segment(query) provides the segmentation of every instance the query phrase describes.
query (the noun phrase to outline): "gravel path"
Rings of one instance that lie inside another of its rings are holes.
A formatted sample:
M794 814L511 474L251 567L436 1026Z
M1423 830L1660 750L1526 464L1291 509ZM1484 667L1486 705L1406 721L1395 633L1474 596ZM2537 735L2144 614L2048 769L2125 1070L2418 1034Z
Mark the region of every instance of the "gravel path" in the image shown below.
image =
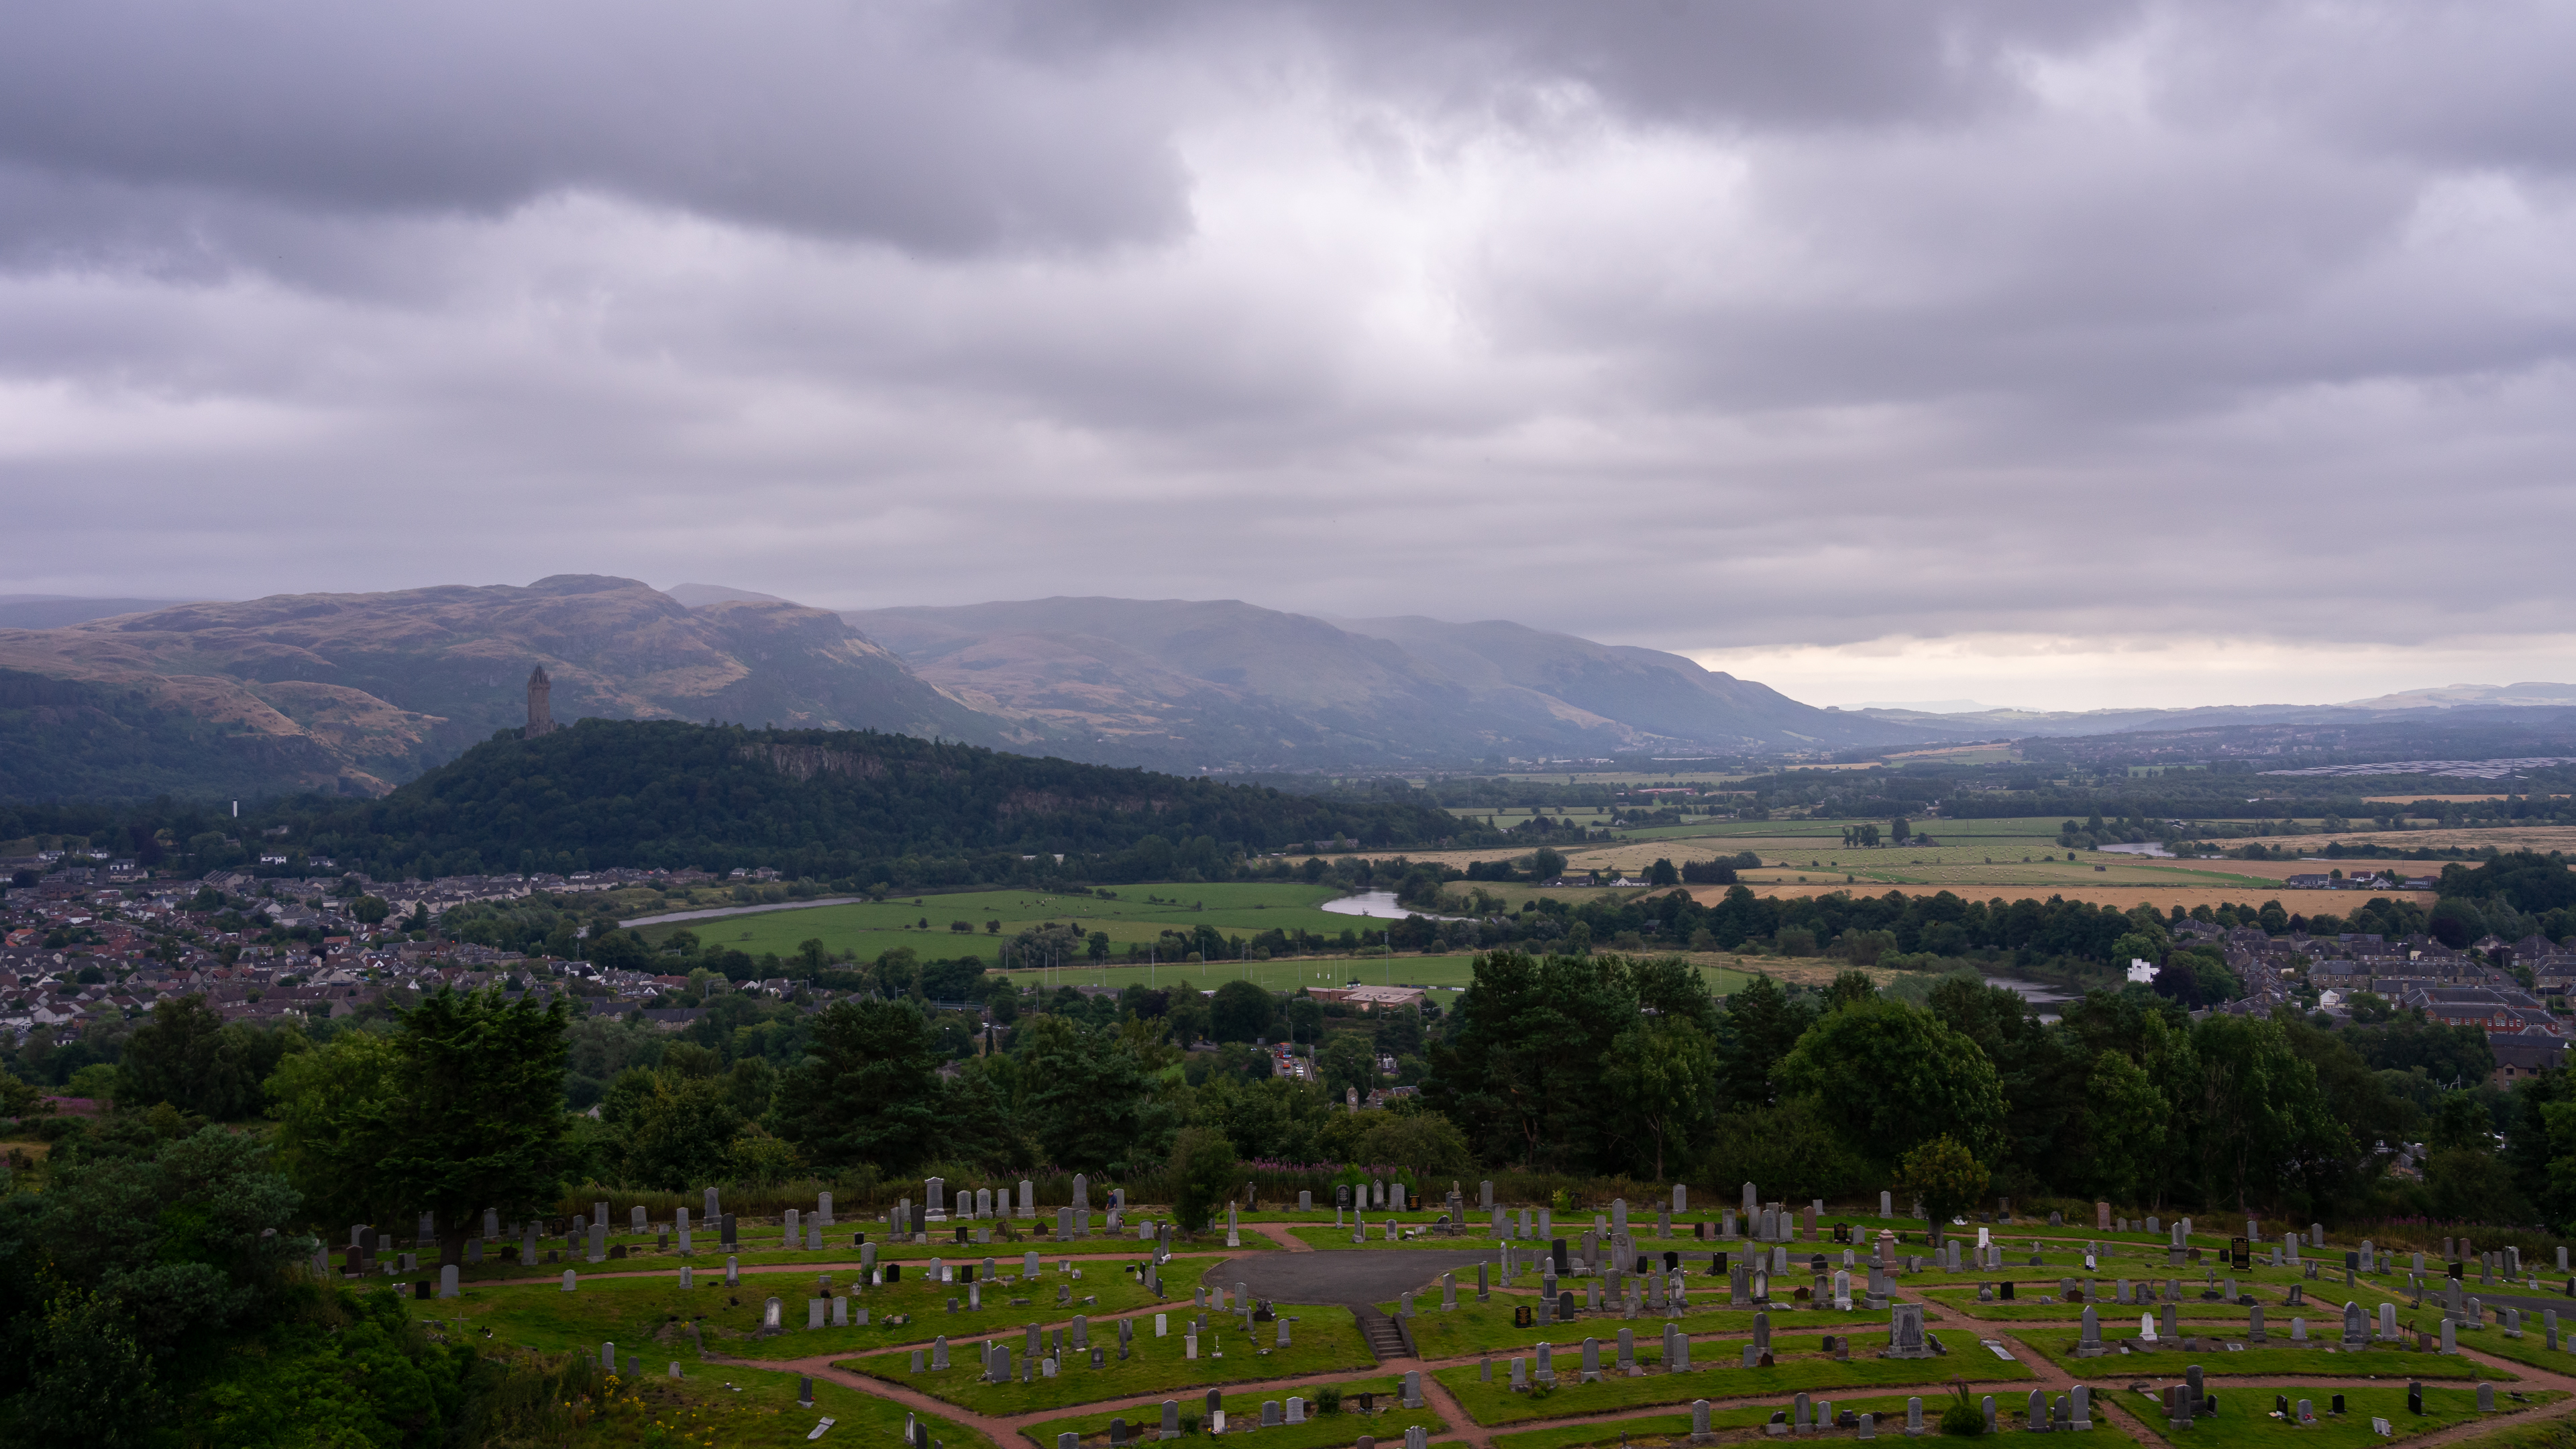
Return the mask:
M1365 1307L1394 1299L1397 1294L1435 1284L1442 1272L1458 1272L1472 1282L1472 1269L1477 1262L1500 1262L1494 1249L1441 1250L1265 1252L1234 1259L1209 1270L1204 1281L1214 1284L1244 1283L1255 1298L1277 1302Z

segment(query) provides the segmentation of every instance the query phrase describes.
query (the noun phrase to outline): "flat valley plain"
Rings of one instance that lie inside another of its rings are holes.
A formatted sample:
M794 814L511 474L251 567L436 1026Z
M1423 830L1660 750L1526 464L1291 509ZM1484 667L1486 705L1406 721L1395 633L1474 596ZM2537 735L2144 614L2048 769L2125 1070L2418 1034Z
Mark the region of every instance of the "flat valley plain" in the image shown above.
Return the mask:
M1035 972L1049 985L1191 984L1205 991L1229 979L1249 979L1277 992L1352 981L1444 987L1468 984L1472 956L1385 955L1366 943L1386 922L1321 909L1342 893L1329 885L1267 882L1112 886L1095 895L983 890L730 915L643 927L651 940L685 927L707 944L787 957L809 938L866 960L900 946L927 960L973 956L998 967L1001 947L1022 930L1054 923L1109 937L1111 961L1065 960ZM2436 873L2440 863L2356 856L2334 861L2162 860L2122 851L2070 851L2056 843L2062 817L1916 821L1936 844L1843 846L1845 820L1705 821L1621 830L1616 840L1555 844L1574 873L1598 870L1640 879L1658 857L1684 863L1756 853L1765 864L1739 870L1739 881L1760 896L1950 892L1977 900L2060 897L2124 909L2146 904L2160 911L2277 900L2294 913L2345 912L2374 893L2431 905L2432 893L2290 891L2283 879L2338 868L2351 875L2389 867L2409 876ZM1326 960L1128 964L1130 946L1154 948L1167 930L1191 934L1201 924L1246 941L1271 929L1358 940L1358 951ZM2576 850L2576 829L2500 827L2264 836L2261 843L2312 853L2334 839L2353 849L2375 844ZM1461 894L1481 888L1513 910L1539 897L1580 902L1636 889L1461 882L1451 888ZM1524 845L1495 850L1369 853L1456 866L1524 856L1549 841L1535 835ZM1732 954L1699 958L1716 991L1740 985L1746 974ZM1557 819L1602 829L1606 811L1573 808ZM1458 811L1508 822L1529 811ZM1694 885L1692 895L1714 902L1726 887ZM1764 957L1761 967L1777 975L1784 962Z
M2299 914L2304 900L2349 902L2366 896L2319 892L2284 893L2283 878L2339 868L2350 874L2390 867L2407 876L2437 873L2441 863L2360 857L2329 861L2164 860L2123 851L2071 851L2056 842L2063 817L1912 821L1937 843L1851 848L1841 842L1850 820L1687 820L1683 824L1622 829L1617 840L1555 845L1574 872L1604 870L1639 879L1655 860L1706 861L1750 852L1763 858L1762 867L1739 869L1738 879L1759 895L1811 895L1829 892L1933 894L1944 889L1973 899L2062 897L2099 904L2191 907L2278 899ZM2260 842L2312 853L2337 839L2350 850L2385 841L2406 848L2576 849L2576 830L2551 827L2265 835ZM1508 849L1415 853L1412 858L1457 865L1524 855L1548 841L1535 835L1529 844ZM1607 812L1573 808L1557 819L1601 829ZM1508 825L1529 811L1459 811ZM2431 892L2377 891L2429 907ZM1713 901L1724 888L1693 887L1696 897ZM1525 887L1497 886L1496 894L1527 895ZM1887 843L1889 821L1876 821Z

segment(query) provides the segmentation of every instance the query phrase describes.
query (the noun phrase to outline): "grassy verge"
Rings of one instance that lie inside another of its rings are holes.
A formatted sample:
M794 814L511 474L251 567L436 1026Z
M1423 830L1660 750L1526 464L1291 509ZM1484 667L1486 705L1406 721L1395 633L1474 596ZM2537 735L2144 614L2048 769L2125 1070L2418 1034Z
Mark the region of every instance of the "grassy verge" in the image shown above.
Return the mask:
M1348 1310L1309 1307L1299 1310L1290 1348L1272 1348L1272 1325L1257 1325L1254 1338L1223 1322L1201 1344L1200 1358L1186 1359L1178 1320L1167 1338L1139 1335L1128 1361L1115 1358L1114 1337L1094 1333L1093 1342L1110 1350L1104 1368L1092 1370L1083 1354L1068 1350L1069 1365L1055 1377L1021 1382L1022 1341L1012 1341L1014 1380L1006 1384L982 1383L979 1361L971 1346L954 1349L948 1371L911 1373L909 1352L882 1353L839 1363L839 1367L917 1390L982 1413L1005 1416L1066 1407L1100 1400L1160 1393L1176 1395L1231 1383L1281 1379L1375 1366Z
M622 1449L626 1446L723 1446L727 1449L782 1449L806 1443L821 1418L834 1420L824 1442L888 1442L899 1438L907 1417L904 1407L818 1378L811 1409L799 1404L799 1375L732 1365L683 1362L683 1378L673 1379L648 1355L644 1371L632 1382L613 1374L605 1397L580 1409L566 1443L578 1449ZM933 1416L927 1419L932 1438L946 1449L998 1449L989 1438L959 1423Z
M2457 1449L2576 1449L2576 1419L2562 1415L2533 1422L2517 1423L2493 1432L2453 1441Z
M1451 1425L1429 1409L1407 1410L1400 1406L1400 1379L1390 1376L1356 1379L1337 1385L1345 1395L1370 1391L1380 1395L1375 1413L1361 1414L1354 1408L1342 1413L1320 1414L1315 1407L1312 1387L1297 1392L1307 1400L1307 1422L1260 1430L1260 1443L1267 1449L1334 1449L1368 1435L1383 1443L1401 1439L1407 1428L1420 1424L1435 1436L1449 1432ZM1106 1446L1111 1414L1094 1414L1051 1421L1022 1431L1037 1443L1052 1449L1062 1432L1078 1433L1087 1449ZM1263 1401L1285 1402L1287 1391L1227 1394L1221 1399L1232 1432L1247 1423L1258 1424ZM1162 1423L1158 1406L1126 1410L1131 1442L1142 1432L1148 1437ZM1189 1416L1204 1416L1204 1394L1193 1396L1179 1407ZM1204 1424L1184 1437L1205 1432Z

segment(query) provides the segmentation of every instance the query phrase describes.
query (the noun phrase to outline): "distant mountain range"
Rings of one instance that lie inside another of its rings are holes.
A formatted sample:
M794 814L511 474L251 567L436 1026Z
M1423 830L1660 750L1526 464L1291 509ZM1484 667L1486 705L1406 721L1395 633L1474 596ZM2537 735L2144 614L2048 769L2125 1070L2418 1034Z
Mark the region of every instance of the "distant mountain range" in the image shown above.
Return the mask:
M1972 739L2178 734L2208 729L2496 718L2534 721L2576 701L2576 685L2449 686L2336 705L2080 711L1819 709L1667 652L1591 641L1503 621L1452 623L1418 616L1330 620L1228 601L1068 598L833 613L752 591L695 582L661 590L624 578L563 574L523 587L443 587L371 594L283 595L238 603L0 595L0 797L255 795L307 787L375 795L524 720L525 679L539 665L552 677L553 717L719 720L805 729L874 729L1083 761L1181 772L1465 768L1507 760L1861 751Z
M101 598L36 594L0 594L0 629L51 629L93 620L166 607L187 601L175 599Z
M2285 704L2052 711L1988 708L1935 711L1923 708L1863 707L1850 712L1908 728L1965 732L1970 736L2065 737L2239 726L2307 724L2345 726L2382 721L2423 721L2448 714L2576 706L2576 684L2521 683L2505 686L2464 684L2402 692L2336 704L2302 705Z
M1620 752L1723 753L1890 745L1956 733L1877 721L1800 704L1762 685L1707 671L1679 655L1598 643L1501 621L1455 624L1419 617L1331 621L1234 602L1053 598L946 608L912 607L843 613L841 617L956 697L1096 759L1171 767L1215 765L1257 769L1378 767L1535 757L1598 757Z

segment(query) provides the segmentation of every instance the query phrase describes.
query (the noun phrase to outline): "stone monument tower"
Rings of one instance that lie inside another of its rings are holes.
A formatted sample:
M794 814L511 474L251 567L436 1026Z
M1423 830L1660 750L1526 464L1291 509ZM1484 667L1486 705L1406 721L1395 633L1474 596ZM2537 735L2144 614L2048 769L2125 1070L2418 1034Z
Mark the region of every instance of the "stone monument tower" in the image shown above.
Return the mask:
M550 711L550 679L541 666L534 668L527 682L527 721L523 737L531 739L550 733L555 727Z

